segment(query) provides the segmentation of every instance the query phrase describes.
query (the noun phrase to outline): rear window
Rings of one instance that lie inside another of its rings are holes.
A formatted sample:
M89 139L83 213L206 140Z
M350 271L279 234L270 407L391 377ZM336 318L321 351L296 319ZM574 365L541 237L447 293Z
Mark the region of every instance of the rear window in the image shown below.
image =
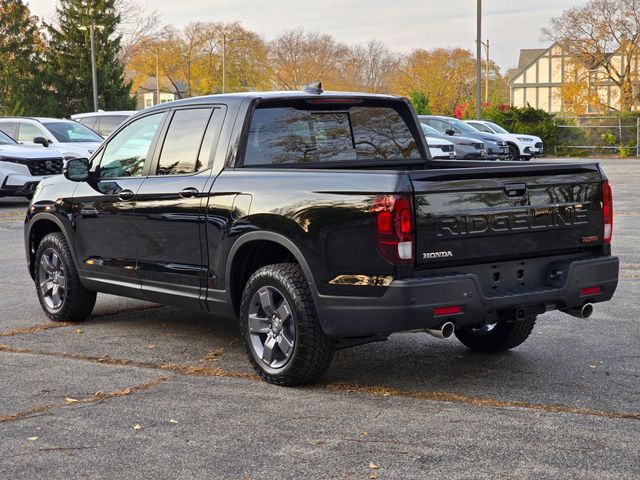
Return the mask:
M287 164L299 164L352 161L422 159L416 140L398 110L390 106L371 106L342 104L328 105L309 105L302 103L298 106L271 106L257 107L251 121L244 160L245 166Z

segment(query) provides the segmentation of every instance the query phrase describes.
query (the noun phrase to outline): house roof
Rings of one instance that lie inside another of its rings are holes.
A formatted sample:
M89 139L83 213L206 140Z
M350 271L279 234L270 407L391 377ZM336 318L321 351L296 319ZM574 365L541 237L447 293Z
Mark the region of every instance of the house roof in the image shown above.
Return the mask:
M522 70L531 64L534 60L545 52L548 48L544 48L540 49L521 49L520 52L518 66L518 70Z

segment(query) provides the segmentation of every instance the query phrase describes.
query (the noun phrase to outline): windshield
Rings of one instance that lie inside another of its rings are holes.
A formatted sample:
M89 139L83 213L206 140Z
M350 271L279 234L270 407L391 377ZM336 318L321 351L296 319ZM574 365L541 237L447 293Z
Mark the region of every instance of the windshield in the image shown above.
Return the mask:
M425 135L432 135L441 136L442 134L434 128L428 125L421 123L422 130Z
M2 131L0 129L0 145L13 145L18 143L14 140L8 135Z
M476 129L464 122L456 119L450 118L452 119L448 119L449 123L450 123L459 130L463 132L472 133L478 133L478 130Z
M486 122L495 132L503 134L508 134L509 132L497 124L496 124L492 122Z
M294 106L259 107L255 111L252 118L243 165L255 165L380 160L422 159L417 143L400 111L388 104L375 104L370 106L358 101L355 105L350 99L343 103L329 101L315 104L303 102Z
M45 123L45 126L59 142L64 143L98 142L102 142L103 139L96 133L82 124L75 122L52 122L50 123Z

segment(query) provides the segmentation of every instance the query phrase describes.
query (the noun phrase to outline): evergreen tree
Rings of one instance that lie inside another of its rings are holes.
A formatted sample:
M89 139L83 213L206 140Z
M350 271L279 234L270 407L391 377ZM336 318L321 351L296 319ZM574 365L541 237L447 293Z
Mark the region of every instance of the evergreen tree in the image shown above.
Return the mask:
M67 116L74 113L93 111L93 97L91 65L91 52L89 26L94 24L99 108L105 110L134 109L135 101L131 96L131 82L124 79L124 67L119 58L122 37L116 31L121 19L115 7L116 0L60 0L56 10L58 26L47 26L50 36L48 62L51 75L52 88L57 100L56 116Z
M42 38L39 32L37 18L31 15L28 6L24 4L23 0L0 0L0 114L29 115L38 115L45 111L47 102L43 99L47 93L43 86L42 52L43 48Z

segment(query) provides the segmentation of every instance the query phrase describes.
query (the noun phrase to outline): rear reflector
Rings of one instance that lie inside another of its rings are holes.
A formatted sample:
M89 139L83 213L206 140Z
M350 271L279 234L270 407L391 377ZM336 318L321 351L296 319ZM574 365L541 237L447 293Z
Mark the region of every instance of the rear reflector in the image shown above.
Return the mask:
M587 296L596 295L601 293L601 287L597 286L595 287L586 287L581 289L580 294L582 296Z
M613 206L612 191L608 180L603 181L603 241L606 245L611 243L613 226Z
M434 316L450 315L454 314L461 313L461 306L451 306L447 307L438 307L434 309Z

